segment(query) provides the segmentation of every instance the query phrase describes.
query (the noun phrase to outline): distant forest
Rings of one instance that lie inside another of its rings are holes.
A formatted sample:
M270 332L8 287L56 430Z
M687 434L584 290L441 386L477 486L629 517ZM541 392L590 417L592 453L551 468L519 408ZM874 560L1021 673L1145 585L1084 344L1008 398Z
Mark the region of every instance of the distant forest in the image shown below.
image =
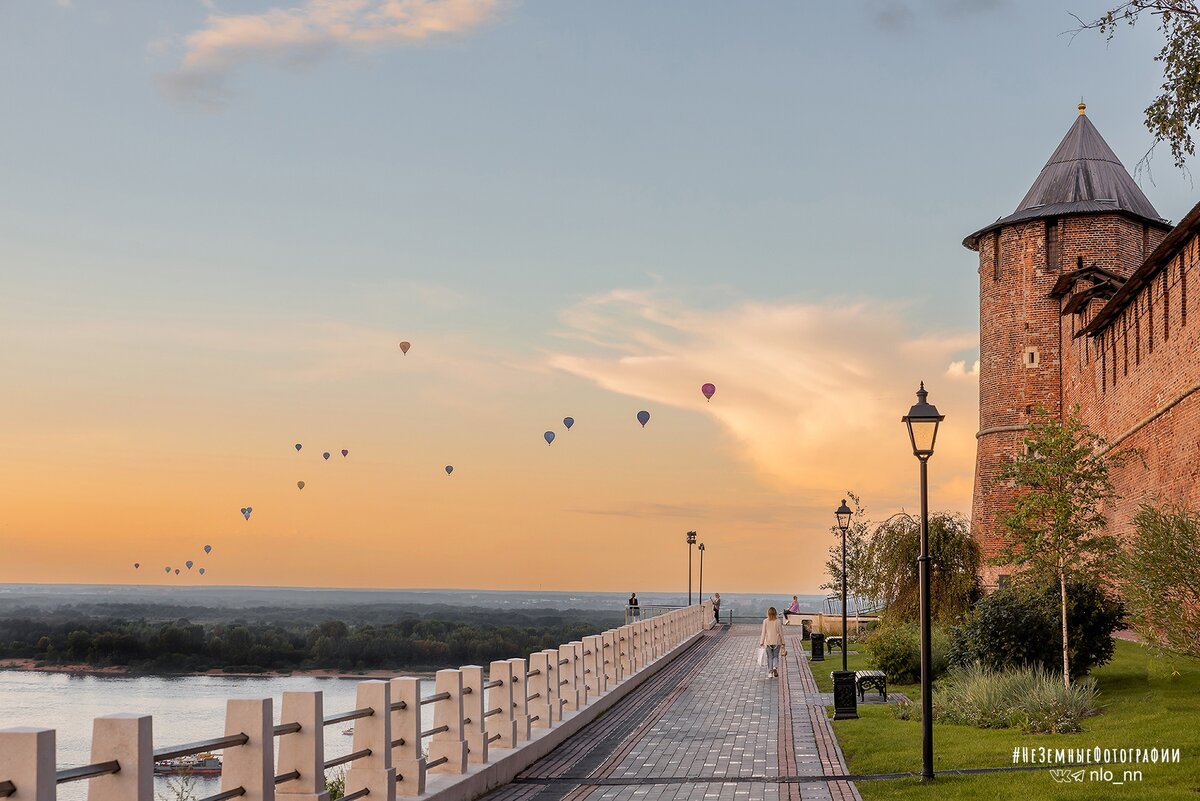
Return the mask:
M443 605L339 607L334 620L313 609L240 610L234 620L227 609L141 607L137 605L88 605L51 610L26 608L0 613L0 658L29 658L45 664L84 664L95 667L120 666L136 672L171 673L218 669L236 673L314 669L353 671L376 669L428 670L520 656L594 634L621 623L621 614L595 610L495 610Z

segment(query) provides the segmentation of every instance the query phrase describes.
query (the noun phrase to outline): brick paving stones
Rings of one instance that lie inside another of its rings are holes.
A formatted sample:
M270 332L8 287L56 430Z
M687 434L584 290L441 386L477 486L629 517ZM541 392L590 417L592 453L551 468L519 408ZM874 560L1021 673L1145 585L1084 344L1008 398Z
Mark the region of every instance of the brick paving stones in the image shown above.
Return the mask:
M781 679L771 679L757 663L758 624L745 624L711 631L670 665L514 781L488 795L488 801L856 801L861 801L852 782L823 780L818 777L846 775L846 767L824 709L830 699L818 692L798 637L789 638L789 656L781 662Z

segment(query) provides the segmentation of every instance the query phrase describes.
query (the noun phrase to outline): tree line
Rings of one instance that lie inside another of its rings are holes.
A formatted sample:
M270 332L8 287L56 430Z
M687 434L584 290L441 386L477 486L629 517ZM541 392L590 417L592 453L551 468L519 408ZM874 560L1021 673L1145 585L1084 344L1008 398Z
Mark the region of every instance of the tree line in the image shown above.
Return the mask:
M390 623L349 625L342 620L328 620L312 626L246 622L202 624L183 619L167 622L75 616L61 612L48 616L0 618L0 658L29 658L45 664L82 664L95 667L119 667L148 672L188 672L218 669L234 672L318 669L352 671L373 669L422 670L465 664L479 664L526 654L600 632L605 626L589 621L561 619L550 624L500 625L494 623L407 619Z

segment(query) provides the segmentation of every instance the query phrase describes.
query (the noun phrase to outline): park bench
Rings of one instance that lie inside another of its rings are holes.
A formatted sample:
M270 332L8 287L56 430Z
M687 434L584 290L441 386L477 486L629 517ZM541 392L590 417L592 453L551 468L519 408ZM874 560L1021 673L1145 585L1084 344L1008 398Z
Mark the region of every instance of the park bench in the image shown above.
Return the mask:
M860 701L865 701L865 692L867 687L871 687L881 694L885 703L887 700L887 692L886 675L883 671L877 670L860 670L855 672L855 677L856 687L860 697Z
M826 638L825 642L826 646L826 650L830 651L834 648L842 649L842 637L834 635Z

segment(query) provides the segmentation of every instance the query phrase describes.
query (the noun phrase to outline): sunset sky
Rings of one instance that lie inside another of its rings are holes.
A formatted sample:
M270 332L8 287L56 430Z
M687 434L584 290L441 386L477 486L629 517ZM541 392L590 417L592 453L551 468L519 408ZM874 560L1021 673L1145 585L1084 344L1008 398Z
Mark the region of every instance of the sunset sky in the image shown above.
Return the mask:
M1095 17L1104 4L961 0L770 3L531 0L202 0L167 3L32 0L0 5L0 582L157 583L654 591L686 587L686 530L706 543L706 590L816 593L835 507L852 488L876 520L916 504L917 469L900 422L921 379L947 419L930 470L933 507L969 512L977 420L977 275L961 237L1013 209L1073 119L1082 94L1092 120L1130 170L1151 144L1140 115L1158 87L1153 27L1071 38L1072 16ZM1178 220L1198 196L1163 151L1141 184L1162 215ZM207 573L164 574L190 558Z

